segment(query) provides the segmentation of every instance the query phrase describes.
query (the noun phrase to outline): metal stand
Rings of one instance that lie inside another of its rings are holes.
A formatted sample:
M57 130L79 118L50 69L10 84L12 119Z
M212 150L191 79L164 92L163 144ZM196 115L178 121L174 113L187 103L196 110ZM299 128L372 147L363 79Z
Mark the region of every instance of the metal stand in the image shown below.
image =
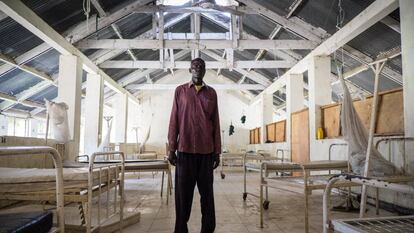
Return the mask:
M373 147L373 139L375 131L375 126L377 113L378 101L378 92L379 80L379 76L387 60L383 60L373 64L371 66L375 74L375 79L374 88L373 101L371 110L369 134L367 149L366 153L366 157L364 173L363 177L369 177L369 171L370 159ZM365 212L366 208L367 192L367 185L362 185L360 213L359 217L363 219Z
M139 136L138 131L139 131L139 127L133 127L132 130L135 131L136 140L137 152L139 156L140 153L140 148L138 136Z

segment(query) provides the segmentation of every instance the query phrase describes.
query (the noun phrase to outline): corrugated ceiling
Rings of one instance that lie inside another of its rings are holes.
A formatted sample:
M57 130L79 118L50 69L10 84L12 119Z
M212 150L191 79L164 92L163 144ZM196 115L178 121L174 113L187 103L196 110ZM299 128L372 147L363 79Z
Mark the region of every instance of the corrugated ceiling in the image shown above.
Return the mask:
M67 30L85 20L85 16L82 9L83 0L23 0L24 3L50 25L53 29L62 34ZM374 59L382 52L400 46L400 35L382 23L377 23L347 44ZM12 58L19 56L42 43L42 41L24 28L9 18L0 21L0 52ZM296 11L294 15L315 27L321 28L330 34L334 34L336 30L338 6L338 1L324 0L326 1L304 1ZM33 86L42 80L18 69L14 69L0 76L0 92L15 95ZM134 13L116 22L124 39L132 39L151 29L152 25L152 15ZM276 26L274 22L258 15L245 15L243 25L245 32L253 35L261 39L267 39ZM58 74L59 53L52 49L25 64L49 75ZM341 2L345 13L344 23L346 23L368 6L372 1L349 0ZM254 0L258 3L272 11L284 16L289 12L289 7L295 1L291 0ZM373 89L373 71L367 70L349 79L356 84L371 93ZM100 0L101 5L105 11L112 12L134 1L131 0ZM201 32L226 32L228 31L207 18L201 17ZM114 31L110 26L95 32L91 31L89 38L100 39L118 38ZM42 92L32 96L30 100L42 102L44 98L51 99L55 98L57 94L57 87L51 86ZM159 52L152 50L133 50L134 55L140 60L159 60ZM166 32L191 32L190 16L166 30ZM271 81L284 73L287 69L255 69ZM104 69L115 81L134 71L130 69ZM235 60L253 60L258 50L235 51ZM386 90L401 87L397 84L382 76L380 83L380 90ZM345 72L360 65L358 61L344 55ZM241 74L224 69L221 73L237 83L242 78ZM397 58L388 62L387 66L401 74L401 59ZM275 39L299 39L299 37L283 29ZM154 82L170 73L160 70L150 75ZM132 60L128 52L123 52L112 60ZM262 59L267 60L273 60L279 58L267 52ZM303 56L310 52L309 50L295 50L296 54ZM168 22L178 14L165 14L165 21ZM229 16L219 15L220 20L229 24ZM399 11L394 11L390 16L399 21ZM86 55L90 55L98 50L82 50ZM31 110L24 106L16 105L16 109ZM244 83L254 83L251 79L246 79ZM177 60L190 59L189 53L185 57ZM202 54L201 56L207 60L214 60ZM96 10L92 7L91 15L96 14ZM216 51L218 55L222 56L223 51ZM145 78L136 83L146 82ZM257 95L257 90L250 92ZM331 72L336 73L335 68ZM0 65L4 65L1 61Z

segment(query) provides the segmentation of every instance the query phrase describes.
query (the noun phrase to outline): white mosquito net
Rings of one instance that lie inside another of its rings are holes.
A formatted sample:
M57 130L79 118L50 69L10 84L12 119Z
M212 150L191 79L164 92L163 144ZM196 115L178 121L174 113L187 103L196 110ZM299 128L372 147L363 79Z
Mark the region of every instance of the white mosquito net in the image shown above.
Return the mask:
M49 119L49 126L55 140L60 143L65 143L69 141L70 139L70 135L68 123L68 118L67 111L68 107L66 103L62 102L61 103L57 103L52 101L45 100L47 112Z
M348 151L350 160L350 164L354 173L363 175L365 167L366 152L368 145L368 135L361 120L358 115L354 107L352 99L342 74L342 69L338 64L337 68L340 82L344 91L341 109L341 128L344 138L348 143ZM373 146L370 157L369 175L378 176L388 176L396 174L400 172L393 164L382 157L382 155Z
M99 152L104 152L105 150L105 148L109 147L110 143L110 138L112 126L112 120L110 120L110 123L109 123L107 131L105 136L101 142L97 150Z

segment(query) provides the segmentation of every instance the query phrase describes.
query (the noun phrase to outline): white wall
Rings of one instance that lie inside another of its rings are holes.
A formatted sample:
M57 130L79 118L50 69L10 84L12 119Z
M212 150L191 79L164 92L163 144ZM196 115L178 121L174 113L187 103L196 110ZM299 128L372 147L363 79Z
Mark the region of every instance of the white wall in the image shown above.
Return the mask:
M0 115L0 136L4 136L7 135L8 129L8 120L6 116L2 115Z
M139 140L142 141L147 131L149 124L151 124L151 133L146 145L146 150L155 150L159 153L164 153L167 139L168 128L173 99L174 90L152 90L150 91L142 91L142 100L141 104L138 108L139 114L138 120L139 132ZM237 151L241 149L245 149L249 139L249 132L247 124L243 125L240 120L243 112L247 113L247 104L242 101L243 96L235 97L233 91L217 90L220 120L221 129L225 131L225 147L231 151ZM190 81L190 76L189 72L177 71L174 77L166 77L156 83L171 83L182 84ZM203 80L208 84L222 84L229 82L221 77L217 77L214 73L208 72ZM229 126L232 121L235 128L235 133L231 136L228 135ZM247 122L252 121L247 116Z

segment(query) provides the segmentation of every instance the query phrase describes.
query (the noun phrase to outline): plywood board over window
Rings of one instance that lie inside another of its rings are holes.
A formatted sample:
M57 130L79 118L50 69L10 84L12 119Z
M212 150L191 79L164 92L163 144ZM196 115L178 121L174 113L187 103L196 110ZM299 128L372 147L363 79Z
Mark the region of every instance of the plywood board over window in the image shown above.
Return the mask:
M256 128L255 133L255 144L260 144L261 143L260 140L260 128Z
M404 134L403 103L403 94L402 89L398 89L380 93L379 96L377 119L375 134L379 136L400 135ZM340 116L341 104L321 106L324 131L327 138L333 138L341 136L340 127ZM372 105L372 95L364 100L355 100L353 103L357 113L366 129L368 130Z
M286 120L284 120L275 123L275 128L276 132L275 139L276 142L285 142L286 140L285 136L286 130Z
M271 143L276 141L276 130L275 123L271 123L271 124L266 125L266 142L270 142Z
M277 142L282 142L286 141L285 136L286 125L286 121L285 120L281 120L283 121L274 122L270 124L266 125L266 142L270 143Z
M291 147L292 161L299 163L309 162L309 112L307 108L300 111L291 114L291 131L292 129L291 138Z
M250 132L250 144L260 144L260 128L254 128L256 129L251 129Z
M380 111L378 112L378 116L376 128L376 134L383 135L400 135L404 134L404 126L403 93L402 89L397 91L385 93L381 95L381 99L379 103L379 107Z

